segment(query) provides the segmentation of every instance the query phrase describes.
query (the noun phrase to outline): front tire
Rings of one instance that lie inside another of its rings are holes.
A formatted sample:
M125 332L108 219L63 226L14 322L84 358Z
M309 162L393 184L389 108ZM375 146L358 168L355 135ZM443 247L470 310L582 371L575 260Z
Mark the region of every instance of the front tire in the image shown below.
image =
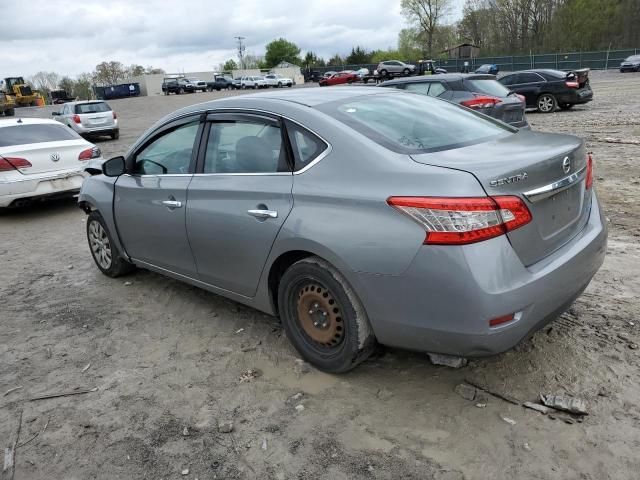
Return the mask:
M379 72L379 75L384 78L387 77L388 73L387 70L384 69Z
M409 76L411 72L410 69L407 68L403 70L403 75L405 76Z
M91 253L97 266L102 273L110 277L115 278L127 274L136 268L133 265L124 259L122 254L118 249L115 244L103 218L98 211L92 211L89 215L87 221L87 237Z
M352 369L371 355L376 344L375 339L364 308L355 293L341 274L327 262L317 257L309 257L295 263L286 271L281 279L278 290L278 301L280 316L287 336L296 349L304 359L322 371L333 373L341 373Z
M119 139L119 130L116 130L110 134L110 136L112 140L115 140Z
M557 101L554 95L546 93L548 94L541 94L538 98L536 102L537 110L542 113L551 113L555 111L558 106Z

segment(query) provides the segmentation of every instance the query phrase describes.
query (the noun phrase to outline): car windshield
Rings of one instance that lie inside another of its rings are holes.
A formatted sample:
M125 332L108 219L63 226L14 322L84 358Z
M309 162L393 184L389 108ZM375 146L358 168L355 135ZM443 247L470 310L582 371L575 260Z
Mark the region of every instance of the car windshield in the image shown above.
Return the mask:
M89 114L107 112L112 110L109 105L103 102L98 102L94 103L77 104L75 107L75 114Z
M79 138L72 130L64 126L55 124L24 124L0 128L0 147L4 147L29 144L50 142L71 140L75 140Z
M477 93L481 93L503 98L509 95L510 91L496 80L492 79L465 79L464 84L468 90Z
M424 153L452 149L486 141L513 133L517 130L478 114L453 104L422 95L400 93L357 97L346 102L342 101L332 102L319 106L320 110L340 121L379 144L393 151L401 153Z
M635 55L633 56L629 56L627 59L626 57L626 61L633 62L640 62L640 55Z

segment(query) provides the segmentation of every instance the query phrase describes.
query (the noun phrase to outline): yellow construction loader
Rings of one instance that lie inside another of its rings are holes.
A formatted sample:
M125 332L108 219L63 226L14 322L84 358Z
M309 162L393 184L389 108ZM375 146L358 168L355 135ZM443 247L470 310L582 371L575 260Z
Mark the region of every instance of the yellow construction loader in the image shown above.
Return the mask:
M17 107L26 106L44 106L44 98L37 90L33 90L24 80L23 77L10 77L4 79L4 86L6 95L11 98Z
M14 114L15 104L12 97L6 95L4 92L0 91L0 116L4 115L9 116L13 116Z

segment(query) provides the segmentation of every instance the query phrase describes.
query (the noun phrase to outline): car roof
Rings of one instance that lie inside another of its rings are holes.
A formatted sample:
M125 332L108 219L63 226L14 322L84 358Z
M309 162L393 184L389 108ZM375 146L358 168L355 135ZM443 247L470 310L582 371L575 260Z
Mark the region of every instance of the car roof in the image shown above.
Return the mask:
M80 101L66 102L65 105L69 105L73 106L83 104L88 104L103 103L107 103L103 100L82 100L84 101Z
M522 70L513 72L509 72L509 74L522 73L543 73L562 76L567 74L567 72L559 70L553 69L529 69L525 70Z
M464 79L496 79L494 75L480 73L478 74L472 73L468 74L456 73L449 73L445 74L442 74L412 77L407 77L390 80L380 85L390 85L410 83L419 83L427 81L436 81L440 80L445 81L456 81Z
M0 128L18 125L43 124L48 124L63 125L56 121L51 119L35 118L29 118L16 117L10 118L0 119Z

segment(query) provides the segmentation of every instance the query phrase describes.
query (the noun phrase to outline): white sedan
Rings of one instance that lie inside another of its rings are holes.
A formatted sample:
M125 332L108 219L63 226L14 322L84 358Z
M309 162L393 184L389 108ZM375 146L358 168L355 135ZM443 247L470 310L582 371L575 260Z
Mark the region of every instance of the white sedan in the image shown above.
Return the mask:
M89 175L84 169L88 167L99 169L103 161L100 149L79 136L76 132L53 120L30 118L0 119L0 208L26 205L33 200L61 196L69 196L78 192L85 177Z

